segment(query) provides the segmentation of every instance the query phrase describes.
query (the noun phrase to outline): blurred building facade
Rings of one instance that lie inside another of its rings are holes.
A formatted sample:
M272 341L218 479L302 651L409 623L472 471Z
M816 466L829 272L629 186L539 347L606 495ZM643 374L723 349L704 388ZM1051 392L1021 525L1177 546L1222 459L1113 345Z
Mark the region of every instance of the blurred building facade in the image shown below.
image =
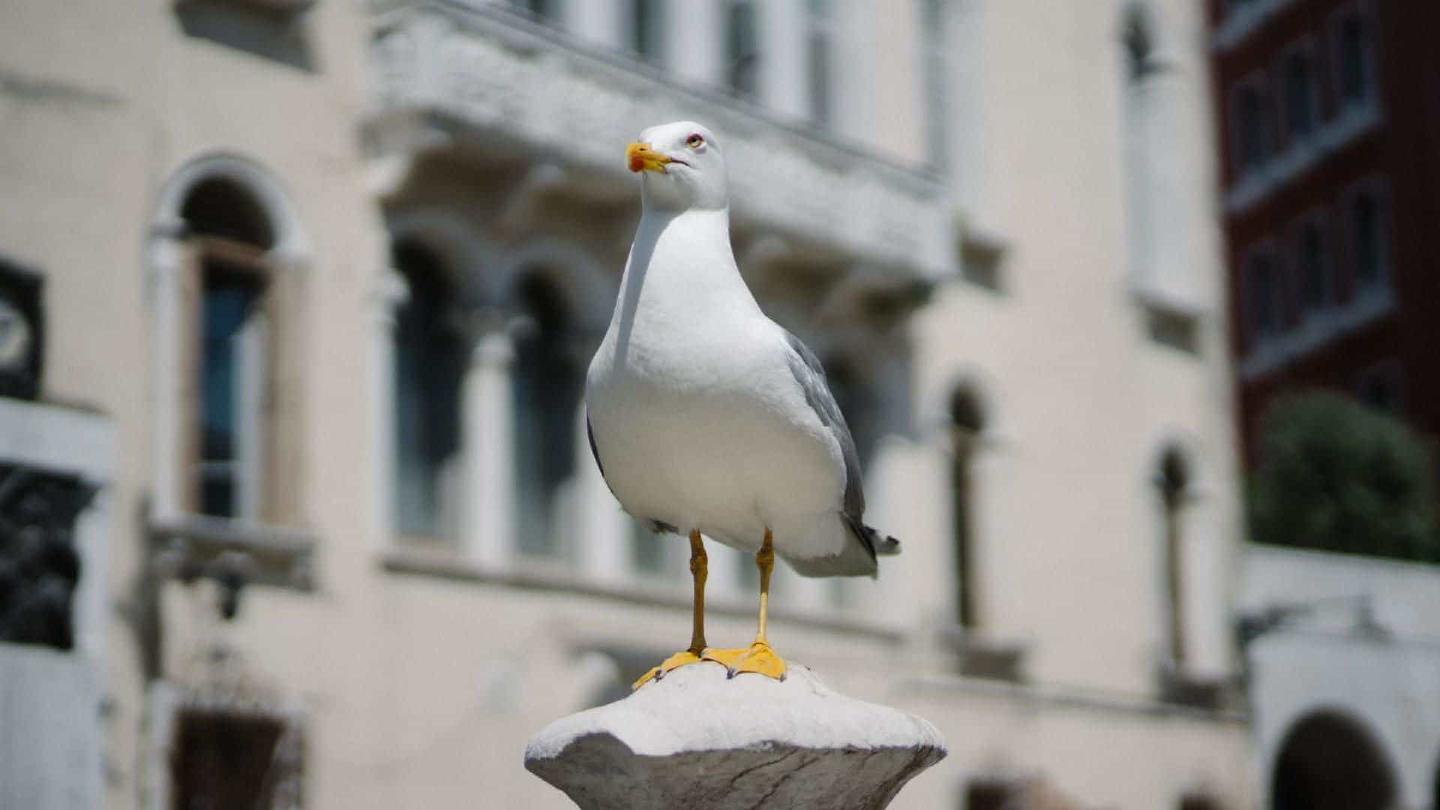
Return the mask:
M1249 460L1254 462L1260 416L1274 396L1306 387L1338 390L1403 418L1428 437L1440 436L1440 385L1430 353L1440 339L1435 270L1440 263L1440 239L1434 225L1440 216L1440 56L1422 33L1440 23L1440 7L1391 0L1211 0L1220 145L1224 153L1224 211L1229 244L1233 340L1240 382L1240 417Z
M1314 388L1336 390L1404 420L1429 440L1440 434L1440 379L1430 355L1440 336L1435 290L1440 247L1434 225L1440 214L1440 57L1423 33L1440 21L1440 6L1384 0L1213 0L1209 3L1230 284L1232 342L1238 379L1238 416L1249 467L1259 464L1260 420L1276 396ZM1263 793L1270 807L1440 807L1440 651L1434 621L1440 576L1433 566L1256 545L1246 549L1243 629Z
M622 148L645 125L688 116L714 127L731 164L736 257L765 308L817 349L860 443L875 522L907 544L876 582L778 580L773 640L844 692L917 711L945 731L952 755L904 791L896 806L991 808L1042 795L1081 807L1250 807L1245 718L1234 710L1230 622L1239 538L1222 248L1215 212L1205 10L1183 0L1065 6L1034 0L893 3L607 0L526 2L220 0L58 6L25 0L0 25L0 173L8 310L34 334L33 387L0 402L0 470L56 474L94 495L71 503L78 528L55 533L77 556L73 652L3 646L8 707L46 699L89 708L59 731L11 707L33 737L78 753L95 780L42 806L176 807L217 800L273 807L568 806L518 765L523 740L550 719L623 694L629 680L683 640L689 605L681 542L642 534L612 501L590 460L581 420L584 367L606 324L638 209ZM754 575L751 561L717 547L710 569L711 640L742 641L752 630ZM45 666L73 668L71 692Z

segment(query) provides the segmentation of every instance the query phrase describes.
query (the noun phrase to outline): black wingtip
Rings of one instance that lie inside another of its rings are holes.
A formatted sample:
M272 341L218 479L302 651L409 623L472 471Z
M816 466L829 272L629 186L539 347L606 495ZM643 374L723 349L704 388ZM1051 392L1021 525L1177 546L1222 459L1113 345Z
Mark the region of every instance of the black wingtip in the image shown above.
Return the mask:
M882 538L877 534L877 541L875 545L876 554L882 556L892 556L900 554L901 550L901 545L899 540L892 536L885 536Z

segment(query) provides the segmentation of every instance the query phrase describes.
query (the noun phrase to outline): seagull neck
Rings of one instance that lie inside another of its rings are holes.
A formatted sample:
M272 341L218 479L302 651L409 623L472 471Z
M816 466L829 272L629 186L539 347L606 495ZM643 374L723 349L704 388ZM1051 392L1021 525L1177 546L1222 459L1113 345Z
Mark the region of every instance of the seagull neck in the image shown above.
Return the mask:
M672 294L690 301L704 301L710 306L758 308L736 265L730 240L728 208L671 211L647 208L642 215L622 284L631 301L638 303L641 287L645 290L645 298L669 298Z

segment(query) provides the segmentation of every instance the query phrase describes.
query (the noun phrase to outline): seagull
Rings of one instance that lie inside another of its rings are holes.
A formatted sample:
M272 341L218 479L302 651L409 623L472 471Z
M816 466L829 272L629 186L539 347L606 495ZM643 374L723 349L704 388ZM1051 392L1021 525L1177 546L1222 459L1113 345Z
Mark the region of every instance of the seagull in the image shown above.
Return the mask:
M624 271L613 316L586 375L586 415L590 446L605 482L625 510L655 530L689 536L694 593L692 643L635 681L634 689L676 668L708 660L727 666L730 676L752 672L783 680L787 666L768 643L766 627L770 578L777 555L802 576L876 576L878 554L898 553L899 542L865 525L861 475L856 447L817 357L795 336L765 316L740 274L730 243L727 174L721 146L709 128L687 121L651 127L626 148L628 168L641 176L643 211ZM754 555L760 575L758 632L749 648L710 649L704 636L704 591L708 561L702 536Z

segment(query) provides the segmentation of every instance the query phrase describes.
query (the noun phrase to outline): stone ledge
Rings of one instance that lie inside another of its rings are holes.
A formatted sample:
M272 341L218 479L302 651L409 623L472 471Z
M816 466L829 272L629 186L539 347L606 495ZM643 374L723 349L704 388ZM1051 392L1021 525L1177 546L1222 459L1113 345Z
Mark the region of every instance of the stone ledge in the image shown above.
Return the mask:
M557 720L530 740L525 756L526 768L564 792L584 810L659 810L663 808L832 808L836 810L875 810L886 807L908 780L946 755L945 743L930 723L893 709L848 698L826 688L807 667L792 664L784 683L749 673L730 680L720 665L705 663L683 668L619 701Z

